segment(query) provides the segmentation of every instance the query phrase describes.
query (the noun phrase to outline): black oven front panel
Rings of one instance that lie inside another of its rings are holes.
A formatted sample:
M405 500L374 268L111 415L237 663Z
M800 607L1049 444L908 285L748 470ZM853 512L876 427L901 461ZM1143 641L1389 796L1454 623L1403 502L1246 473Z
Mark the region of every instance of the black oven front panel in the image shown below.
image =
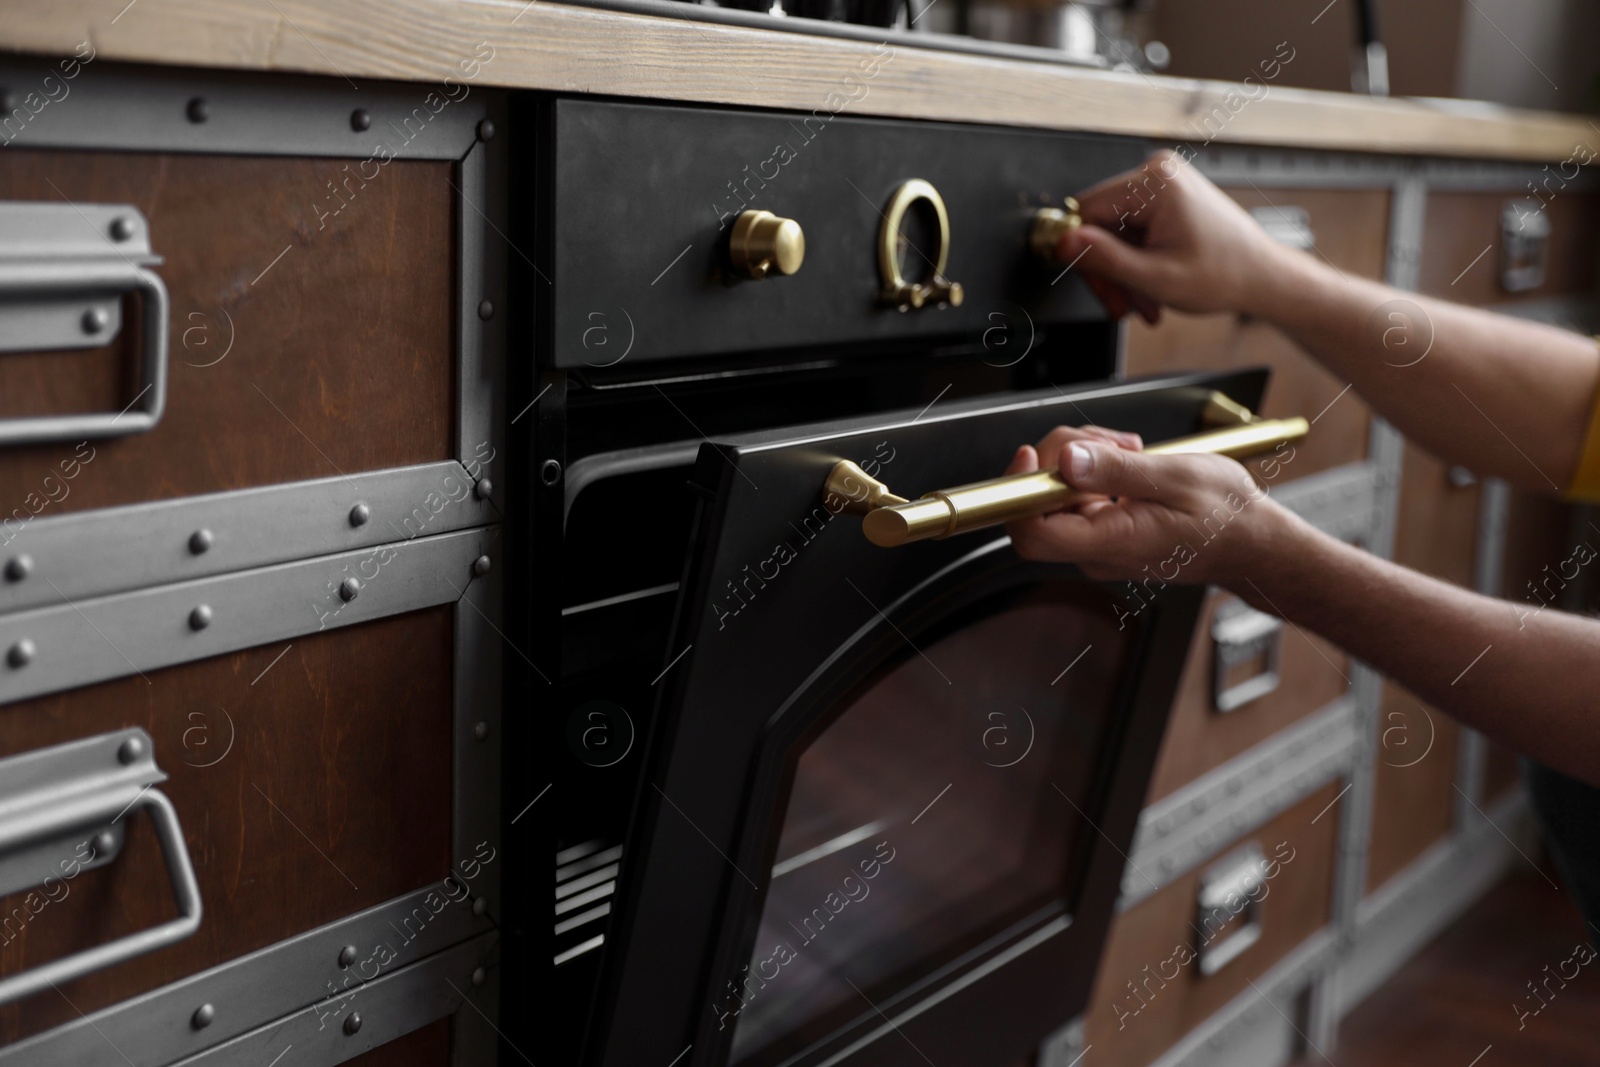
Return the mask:
M1009 333L1012 353L1022 352L1027 336L1052 324L1103 318L1103 312L1076 275L1040 257L1029 244L1039 212L1062 211L1066 195L1139 162L1146 146L1125 138L861 118L823 87L813 113L750 112L570 99L549 102L540 160L557 205L540 235L535 291L546 303L547 361L572 369L629 368L670 358L966 336L975 339Z
M1130 617L1126 597L1065 567L1023 563L998 530L882 550L863 539L861 518L830 509L822 485L833 464L848 458L908 497L999 475L1018 444L1088 421L1139 431L1151 442L1195 432L1212 388L1253 409L1266 383L1261 371L1117 383L1118 330L1077 277L1038 252L1070 213L1065 196L1138 162L1147 147L1136 140L864 118L820 88L817 112L787 114L527 95L511 116L536 132L514 178L514 290L533 296L509 309L530 358L513 363L523 474L530 504L511 524L534 543L527 573L513 577L524 622L511 637L530 715L509 718L507 748L551 763L556 870L554 933L546 902L509 902L507 953L527 953L554 981L508 994L542 1009L520 1021L547 1061L598 1067L799 1067L919 1064L1007 1067L1086 1002L1200 592L1175 585Z

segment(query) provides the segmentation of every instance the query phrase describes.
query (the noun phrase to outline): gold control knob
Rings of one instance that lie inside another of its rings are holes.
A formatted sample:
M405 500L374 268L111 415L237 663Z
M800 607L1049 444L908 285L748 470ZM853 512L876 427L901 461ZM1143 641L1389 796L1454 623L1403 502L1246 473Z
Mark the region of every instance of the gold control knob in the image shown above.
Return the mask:
M729 240L729 255L733 267L754 279L763 279L774 273L791 276L801 268L805 253L805 241L802 228L796 220L780 217L767 210L745 210L738 215L732 227Z
M1044 262L1054 265L1058 264L1057 248L1062 237L1082 224L1078 201L1068 196L1064 201L1065 210L1053 208L1042 208L1035 213L1029 234L1029 246L1035 255Z

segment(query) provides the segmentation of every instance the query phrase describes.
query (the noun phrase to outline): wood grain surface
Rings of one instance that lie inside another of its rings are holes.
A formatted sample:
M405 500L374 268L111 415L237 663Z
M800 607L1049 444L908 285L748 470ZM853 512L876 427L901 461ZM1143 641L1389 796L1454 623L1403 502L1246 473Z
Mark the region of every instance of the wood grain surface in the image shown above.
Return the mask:
M1330 922L1340 809L1335 800L1343 784L1334 781L1277 816L1256 832L1220 850L1215 856L1116 918L1085 1017L1085 1042L1097 1051L1097 1062L1122 1067L1143 1067L1240 993L1269 968ZM1199 879L1209 864L1249 840L1258 843L1266 859L1292 855L1267 883L1267 893L1260 905L1262 929L1261 939L1211 976L1200 974L1197 960L1182 964L1181 946L1192 950L1198 938L1196 896Z
M88 39L102 58L179 65L316 73L333 77L438 81L480 42L490 42L496 54L480 73L477 84L778 108L817 109L876 53L872 43L518 0L276 0L136 0L11 0L0 8L0 42L14 50L63 56ZM1491 158L1560 161L1595 133L1581 118L1483 105L1368 97L1276 87L1240 107L1233 83L1096 71L899 46L850 113L1114 132L1169 141L1203 139L1201 120L1224 107L1218 142Z
M1218 591L1208 598L1201 620L1197 625L1146 800L1150 804L1265 740L1300 719L1323 708L1349 689L1350 656L1320 637L1286 626L1281 636L1280 683L1277 689L1226 714L1215 711L1212 691L1214 648L1210 626L1217 607L1236 598Z
M1501 193L1435 191L1428 194L1425 212L1425 229L1418 288L1421 292L1456 302L1484 306L1562 294L1586 294L1594 292L1597 276L1596 238L1600 236L1600 194L1558 191L1543 194L1547 202L1543 210L1551 226L1545 282L1537 288L1513 294L1502 288L1499 258L1502 208L1507 202L1532 200L1526 190Z
M174 945L0 1009L0 1041L11 1041L210 967L428 884L448 875L451 815L452 607L443 606L256 649L8 705L0 754L9 755L139 725L152 735L157 765L170 776L160 787L177 809L205 910L198 933ZM162 922L177 913L149 816L134 815L123 852L109 865L79 874L0 946L0 974L9 974ZM0 914L10 915L25 895L0 898Z
M451 1062L451 1049L452 1019L446 1018L431 1023L345 1062L346 1067L447 1067Z
M452 449L454 261L453 195L449 163L394 161L352 193L343 211L327 216L328 182L350 180L339 160L21 150L13 146L0 156L0 199L136 205L149 221L154 251L166 261L156 269L170 293L168 399L162 421L148 433L96 441L79 453L72 442L0 449L0 515L25 523L30 513L40 515L379 469L449 458ZM116 345L83 353L6 354L0 361L0 416L76 411L115 412L133 400L137 326L129 322ZM94 456L66 480L61 465L76 454Z

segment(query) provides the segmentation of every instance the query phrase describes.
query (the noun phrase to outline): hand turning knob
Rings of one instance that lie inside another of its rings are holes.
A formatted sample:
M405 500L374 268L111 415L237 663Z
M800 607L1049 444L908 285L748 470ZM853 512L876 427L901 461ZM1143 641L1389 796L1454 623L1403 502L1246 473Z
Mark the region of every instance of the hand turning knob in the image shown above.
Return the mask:
M1029 245L1034 254L1043 261L1053 265L1058 264L1057 248L1062 237L1071 230L1080 226L1082 221L1077 200L1068 196L1064 201L1065 210L1053 208L1042 208L1035 213L1029 234Z
M792 275L801 267L805 252L805 238L800 224L794 220L780 217L767 210L745 210L738 215L732 227L729 240L729 255L733 267L755 279L762 279L773 273Z

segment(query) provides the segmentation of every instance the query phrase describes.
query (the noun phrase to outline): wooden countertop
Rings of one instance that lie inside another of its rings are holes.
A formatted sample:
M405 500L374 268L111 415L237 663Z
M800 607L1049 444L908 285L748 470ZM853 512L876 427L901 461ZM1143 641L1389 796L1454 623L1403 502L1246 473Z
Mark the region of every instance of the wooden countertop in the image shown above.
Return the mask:
M1492 159L1560 162L1580 144L1600 146L1600 126L1580 117L1453 102L1386 99L1258 85L1249 101L1230 83L1107 72L903 46L890 48L865 42L607 11L533 0L44 0L5 0L0 5L0 48L65 57L87 39L101 59L438 83L487 42L494 58L483 64L472 84L801 110L840 108L845 113L1123 133L1172 142L1245 144Z

